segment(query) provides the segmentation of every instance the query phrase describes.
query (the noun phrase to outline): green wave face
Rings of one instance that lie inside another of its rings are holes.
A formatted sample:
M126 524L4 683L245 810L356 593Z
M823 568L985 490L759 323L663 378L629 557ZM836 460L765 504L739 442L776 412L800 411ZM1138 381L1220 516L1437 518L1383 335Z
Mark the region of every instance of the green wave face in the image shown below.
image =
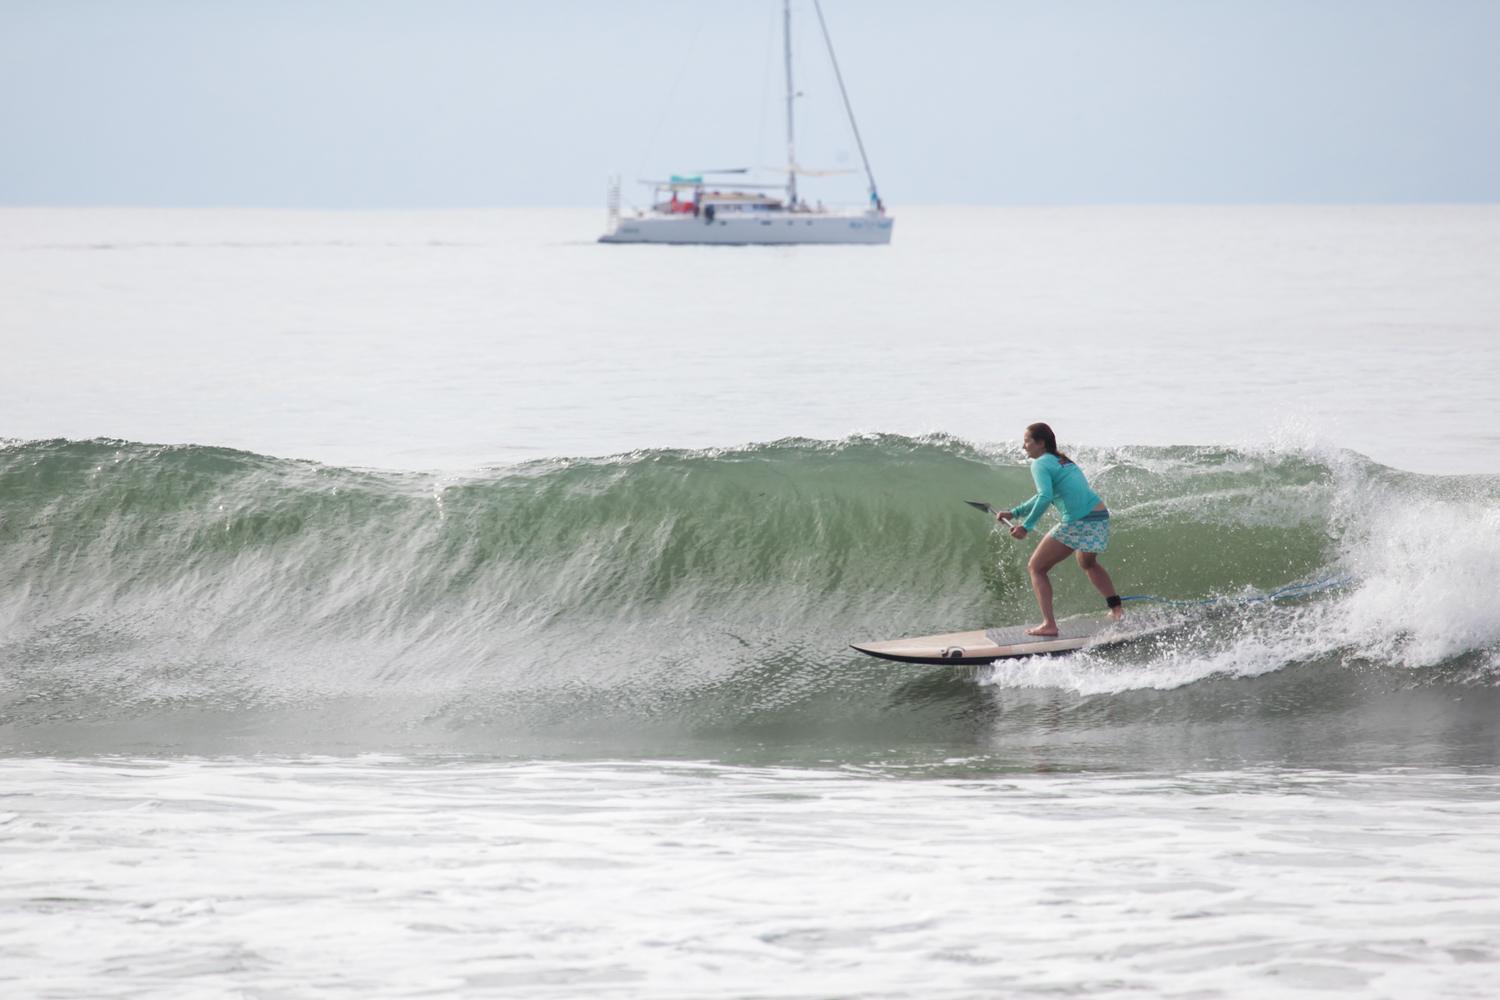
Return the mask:
M1115 533L1104 561L1123 594L1220 603L1180 612L1182 627L1151 644L1005 665L963 675L878 663L847 650L847 642L1026 622L1036 614L1025 566L1033 541L1014 542L963 500L1014 506L1032 493L1024 461L952 439L869 436L834 442L787 440L722 452L651 451L599 459L547 461L458 477L355 471L205 447L159 447L113 441L24 443L0 449L0 723L13 729L60 723L202 717L231 728L271 716L330 731L345 727L493 736L663 729L691 735L847 730L904 739L989 731L1001 706L1046 697L1137 699L1279 673L1343 684L1350 676L1430 677L1487 688L1500 657L1500 618L1491 607L1500 563L1500 478L1428 478L1385 469L1354 455L1191 448L1127 448L1074 453L1112 511ZM1053 570L1060 615L1099 614L1103 603L1074 565ZM1351 583L1289 602L1233 603L1297 584L1348 574Z

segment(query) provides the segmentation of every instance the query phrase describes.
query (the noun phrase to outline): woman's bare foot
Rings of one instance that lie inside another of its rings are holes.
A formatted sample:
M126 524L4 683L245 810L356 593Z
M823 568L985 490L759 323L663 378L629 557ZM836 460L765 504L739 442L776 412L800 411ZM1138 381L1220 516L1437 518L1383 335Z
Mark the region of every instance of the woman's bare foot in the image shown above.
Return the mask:
M1124 611L1122 607L1117 606L1108 609L1108 614L1113 618L1117 620L1123 620L1124 616Z
M1058 628L1054 625L1049 628L1045 623L1034 627L1026 629L1025 633L1029 635L1056 637L1059 633Z

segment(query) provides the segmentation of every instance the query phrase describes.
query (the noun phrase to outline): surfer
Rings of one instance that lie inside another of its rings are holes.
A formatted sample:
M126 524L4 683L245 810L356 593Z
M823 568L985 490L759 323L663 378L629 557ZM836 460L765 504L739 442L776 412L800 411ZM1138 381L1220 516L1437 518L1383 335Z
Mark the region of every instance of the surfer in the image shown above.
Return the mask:
M1008 528L1013 538L1024 539L1050 505L1057 505L1062 521L1040 540L1027 565L1043 618L1042 624L1026 630L1029 635L1052 636L1059 632L1053 609L1049 570L1075 552L1079 566L1106 600L1109 614L1118 620L1124 617L1122 605L1108 573L1097 561L1097 554L1106 551L1109 533L1109 512L1103 500L1090 488L1079 467L1057 449L1055 434L1045 422L1027 426L1023 439L1023 449L1031 462L1031 472L1038 494L1013 509L996 513L999 521L1025 520Z

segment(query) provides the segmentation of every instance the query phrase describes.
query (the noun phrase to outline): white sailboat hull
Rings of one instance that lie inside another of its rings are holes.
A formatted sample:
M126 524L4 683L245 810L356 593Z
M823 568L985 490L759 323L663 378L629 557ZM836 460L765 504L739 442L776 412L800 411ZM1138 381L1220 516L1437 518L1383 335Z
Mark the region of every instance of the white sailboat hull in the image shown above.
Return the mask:
M599 242L614 243L711 244L741 245L752 244L889 244L894 219L883 216L774 214L769 219L757 213L724 213L714 220L688 215L654 218L622 219L614 230L600 237Z

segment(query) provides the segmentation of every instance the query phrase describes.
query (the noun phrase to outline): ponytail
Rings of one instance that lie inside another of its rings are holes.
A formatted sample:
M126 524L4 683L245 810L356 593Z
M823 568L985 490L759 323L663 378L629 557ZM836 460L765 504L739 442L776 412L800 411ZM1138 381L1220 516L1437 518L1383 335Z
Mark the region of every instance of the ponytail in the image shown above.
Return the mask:
M1029 425L1026 429L1031 436L1033 440L1043 443L1047 453L1051 454L1058 458L1061 464L1075 464L1066 454L1058 452L1055 434L1048 424L1039 422Z

